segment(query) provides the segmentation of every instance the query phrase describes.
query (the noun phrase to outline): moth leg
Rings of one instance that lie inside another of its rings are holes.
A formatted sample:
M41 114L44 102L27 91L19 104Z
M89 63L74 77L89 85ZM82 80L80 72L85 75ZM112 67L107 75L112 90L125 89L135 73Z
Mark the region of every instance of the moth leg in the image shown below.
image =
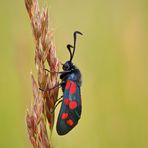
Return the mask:
M71 72L71 70L67 71L55 72L57 71L51 71L47 69L44 70L51 73L64 74L70 72Z
M61 96L57 99L55 103L57 103L62 97L63 99L63 95Z
M49 91L58 87L60 88L63 83L64 82L60 83L57 85L56 85L53 87L49 89L45 89L39 88L40 90L45 92Z
M56 104L53 109L50 113L53 113L58 105L64 100L60 98L62 97L62 96L57 100L59 100ZM61 99L61 100L60 101L60 99Z

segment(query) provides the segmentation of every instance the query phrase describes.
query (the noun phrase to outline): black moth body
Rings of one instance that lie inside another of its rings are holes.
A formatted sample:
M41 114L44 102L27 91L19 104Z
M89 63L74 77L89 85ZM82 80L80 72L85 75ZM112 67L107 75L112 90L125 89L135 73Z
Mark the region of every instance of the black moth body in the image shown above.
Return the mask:
M76 38L77 34L83 35L82 34L82 33L78 31L75 31L74 34L74 46L68 44L67 47L69 51L70 55L70 60L65 62L65 64L63 64L63 70L60 74L61 83L60 84L62 88L63 94L62 98L62 103L60 111L58 117L56 128L58 134L60 135L64 135L66 134L74 128L77 124L81 116L81 107L82 109L81 102L81 94L80 90L81 84L81 75L80 71L72 62L73 57L75 52L76 44ZM73 49L73 52L70 50Z

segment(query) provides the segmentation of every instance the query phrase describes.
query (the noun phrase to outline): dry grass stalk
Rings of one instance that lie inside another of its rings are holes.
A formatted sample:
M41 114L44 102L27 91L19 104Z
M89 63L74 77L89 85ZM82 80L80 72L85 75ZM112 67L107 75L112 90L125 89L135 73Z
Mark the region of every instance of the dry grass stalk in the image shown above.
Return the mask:
M45 62L47 61L48 64L50 68L50 71L59 71L59 62L56 56L56 50L53 44L53 33L50 31L48 31L48 10L44 8L41 12L38 4L38 0L25 0L25 5L31 21L33 35L34 35L36 49L35 47L35 63L38 74L38 84L35 80L32 74L31 73L32 83L32 88L34 97L34 101L32 105L30 110L27 111L27 114L26 119L28 132L30 140L32 144L35 148L49 148L51 147L51 143L49 141L46 126L46 120L47 118L51 132L54 124L54 113L50 113L54 108L55 103L57 99L58 93L58 88L54 89L49 89L51 88L58 84L57 75L57 73L50 73L50 78L47 72L45 70ZM44 90L49 90L51 91L42 91L38 89L41 88Z

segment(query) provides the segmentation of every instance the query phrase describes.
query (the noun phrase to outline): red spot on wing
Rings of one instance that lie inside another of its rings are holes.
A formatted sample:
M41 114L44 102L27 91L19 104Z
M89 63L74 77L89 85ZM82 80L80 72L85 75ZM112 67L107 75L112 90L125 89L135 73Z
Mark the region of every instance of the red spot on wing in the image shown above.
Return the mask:
M71 109L75 109L77 106L77 102L75 101L71 101L69 104L69 108Z
M72 83L70 89L70 93L73 94L74 94L76 90L76 86L75 82L70 82Z
M68 105L69 103L69 99L67 98L64 99L64 104Z
M62 118L64 120L68 117L68 113L62 113L61 119Z
M66 121L67 125L72 126L74 124L73 120L69 119Z
M70 85L70 80L67 80L66 87L67 91L69 89Z

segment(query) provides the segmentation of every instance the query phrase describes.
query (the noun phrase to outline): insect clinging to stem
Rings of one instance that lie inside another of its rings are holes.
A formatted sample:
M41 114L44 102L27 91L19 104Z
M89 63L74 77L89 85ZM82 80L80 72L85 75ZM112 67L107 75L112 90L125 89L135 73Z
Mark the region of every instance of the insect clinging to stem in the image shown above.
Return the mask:
M60 135L64 135L66 134L74 128L77 125L79 118L80 120L82 107L81 100L81 93L80 89L81 85L81 74L79 69L74 65L72 61L75 53L76 47L76 43L77 35L83 35L81 32L77 31L75 31L73 35L74 37L74 44L72 45L68 44L67 47L68 50L70 55L70 59L64 63L62 68L63 70L62 72L58 72L60 75L61 83L59 84L61 87L63 92L63 96L61 96L62 100L58 101L55 107L61 102L63 102L62 103L58 117L56 127L57 133Z
M62 91L63 91L63 96L61 108L59 113L56 127L57 133L60 135L64 135L69 132L72 128L76 126L81 115L81 107L82 109L81 102L81 94L80 90L81 84L81 75L80 71L72 62L75 53L76 47L76 40L77 34L82 35L82 33L78 31L75 31L74 34L74 44L73 46L69 44L67 46L70 56L70 60L65 62L65 64L63 64L63 71L60 75ZM73 52L72 50L73 48Z

